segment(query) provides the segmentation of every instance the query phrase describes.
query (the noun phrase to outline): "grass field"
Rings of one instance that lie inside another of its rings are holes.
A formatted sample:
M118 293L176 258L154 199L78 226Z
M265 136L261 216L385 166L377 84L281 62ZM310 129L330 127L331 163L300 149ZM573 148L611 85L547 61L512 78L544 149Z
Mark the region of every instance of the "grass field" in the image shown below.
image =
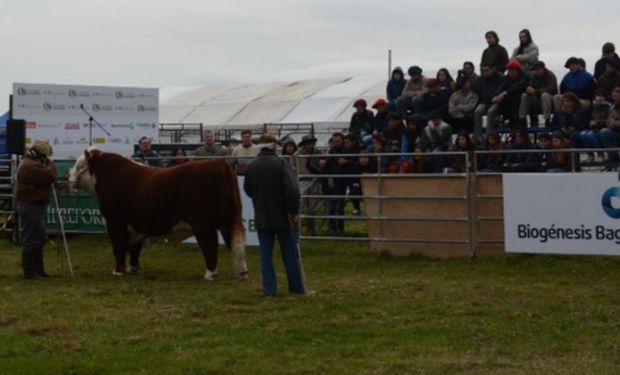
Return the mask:
M47 281L23 281L19 276L19 251L4 239L0 248L0 374L417 374L620 374L620 258L598 257L510 256L499 259L436 261L416 257L400 258L374 255L362 244L311 242L304 245L304 265L311 294L304 296L261 297L257 250L249 247L250 281L235 280L229 252L222 250L220 278L211 283L202 280L203 270L201 256L193 246L150 245L143 254L143 273L116 278L111 275L113 259L106 236L77 236L69 239L76 272L74 280L56 270L59 263L53 246L46 250L47 269L56 276ZM286 291L285 279L280 278L280 289Z

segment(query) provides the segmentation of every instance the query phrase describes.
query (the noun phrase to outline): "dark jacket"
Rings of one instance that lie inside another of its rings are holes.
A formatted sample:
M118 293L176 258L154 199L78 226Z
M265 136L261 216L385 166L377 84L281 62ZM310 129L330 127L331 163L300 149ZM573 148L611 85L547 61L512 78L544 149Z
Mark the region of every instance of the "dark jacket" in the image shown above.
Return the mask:
M371 133L373 129L373 125L374 115L371 110L366 110L364 114L360 115L356 112L351 116L350 125L348 131L352 134L360 135L362 131L366 131L367 133Z
M595 87L596 86L592 75L583 69L579 68L574 74L570 72L565 75L560 85L560 93L564 94L571 91L581 99L590 101L593 99Z
M22 160L17 170L17 179L14 188L14 198L17 202L37 204L45 204L49 202L51 193L51 185L54 181L56 176L56 169L54 164L50 160L44 161L27 155Z
M535 90L535 94L538 98L543 93L547 93L553 95L557 94L558 91L557 86L557 79L554 73L547 69L545 69L545 72L542 76L538 77L532 74L531 76L529 85Z
M250 163L245 177L244 186L245 193L252 199L255 213L255 226L257 230L271 229L276 230L290 229L288 214L295 215L299 213L300 192L291 167L287 161L278 157L273 150L263 148L257 157Z
M447 118L448 114L448 108L450 96L450 92L446 90L441 90L435 95L431 94L431 91L424 93L420 99L420 107L419 113L427 115L435 111L439 111L442 115L443 118Z
M611 94L614 88L620 86L620 72L615 70L611 72L605 72L599 77L598 82L598 88L606 90L606 98L611 100Z
M378 132L380 133L384 131L387 127L387 117L389 113L387 110L382 112L376 112L378 113L374 116L373 123L373 130Z
M509 61L509 57L506 49L498 43L491 46L488 46L483 52L481 60L481 66L487 64L496 67L499 72L504 72L506 69L506 65Z
M561 110L555 112L552 121L550 125L551 131L561 130L563 128L567 128L574 127L576 131L583 130L587 129L588 125L588 121L587 114L584 110L579 110L572 112L566 112Z
M605 71L606 64L609 59L608 57L604 56L602 58L597 61L595 65L594 76L594 77L597 81ZM617 67L620 67L620 58L617 54L613 54L615 55L610 59L615 62Z
M494 75L488 78L481 75L475 84L474 89L478 95L481 103L489 105L492 103L492 98L501 92L502 87L504 82L504 76L498 72Z
M392 72L392 78L388 82L386 90L387 98L390 105L394 106L397 98L400 97L406 84L405 75L400 67L396 67ZM398 81L394 80L394 75L396 72L400 72L402 78Z
M534 153L529 153L529 154L526 160L526 171L531 172L545 172L549 167L555 164L551 161L552 157L552 152L536 152ZM533 149L542 150L538 144ZM551 147L545 150L548 151L553 150Z
M133 160L139 161L144 164L155 167L160 167L161 165L161 159L157 159L161 156L158 153L152 150L148 151L146 154L138 150L132 157Z

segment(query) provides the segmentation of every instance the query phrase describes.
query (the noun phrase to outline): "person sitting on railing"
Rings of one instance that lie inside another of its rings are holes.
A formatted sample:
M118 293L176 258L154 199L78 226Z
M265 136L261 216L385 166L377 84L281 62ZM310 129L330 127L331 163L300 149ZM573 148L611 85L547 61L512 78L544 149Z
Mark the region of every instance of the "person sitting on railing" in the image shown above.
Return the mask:
M530 153L507 153L503 166L503 172L524 172L528 170L527 160ZM519 150L528 150L532 149L532 145L530 141L528 133L526 129L517 129L515 137L515 142L511 145L509 149L514 151Z
M568 138L573 146L577 146L580 145L580 135L581 131L585 130L588 124L587 114L582 108L581 100L574 94L569 92L562 96L560 107L555 113L550 126L551 132L559 131L563 134L565 138Z
M161 167L161 162L160 155L155 151L151 149L151 138L144 136L139 139L138 144L138 151L131 158L135 160L147 165L155 167Z
M546 172L551 160L552 154L548 152L542 152L538 153L530 153L526 161L526 172ZM538 135L537 144L534 148L543 151L547 150L551 150L552 143L551 136L548 132L543 132Z
M434 153L437 152L444 152L448 150L452 134L452 130L451 126L442 120L442 114L437 111L429 113L429 120L424 131L422 143L428 146L429 150ZM435 164L435 169L439 171L446 167L446 160L444 156L434 156L433 160Z
M373 126L374 116L373 112L367 109L367 102L363 99L357 99L352 106L356 109L351 118L350 123L347 133L356 135L361 140L364 136L368 134L372 134L373 130Z
M451 145L450 151L455 152L465 152L468 154L470 164L473 159L473 155L474 147L471 141L470 135L463 131L458 133L458 134L453 145ZM471 169L467 167L465 156L461 155L451 157L451 162L449 167L449 171L459 173L465 173Z
M592 109L591 118L589 122L589 127L580 132L580 137L581 145L585 148L604 148L602 141L600 131L606 127L607 119L609 115L609 109L611 108L611 104L606 99L606 92L602 89L597 89L595 93L595 98L592 103ZM596 159L593 152L589 152L585 162L588 163L595 161L600 163L604 160L602 152L597 153Z
M493 151L493 153L489 153L481 154L478 159L479 164L478 169L480 172L493 173L502 172L505 155L501 152L505 149L503 143L498 133L492 132L487 135L485 143L485 151Z

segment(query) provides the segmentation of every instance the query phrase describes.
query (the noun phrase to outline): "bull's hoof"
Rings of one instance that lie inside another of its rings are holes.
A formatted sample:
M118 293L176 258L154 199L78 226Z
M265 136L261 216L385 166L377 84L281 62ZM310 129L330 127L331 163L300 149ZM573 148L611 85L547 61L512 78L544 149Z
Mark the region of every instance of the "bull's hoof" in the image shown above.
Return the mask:
M248 280L249 276L249 272L246 270L241 272L240 272L238 276L240 280Z
M208 281L212 281L215 280L216 277L217 279L218 273L217 271L210 271L208 270L205 272L204 279Z
M118 277L120 277L125 275L125 272L120 272L116 270L113 270L112 275Z

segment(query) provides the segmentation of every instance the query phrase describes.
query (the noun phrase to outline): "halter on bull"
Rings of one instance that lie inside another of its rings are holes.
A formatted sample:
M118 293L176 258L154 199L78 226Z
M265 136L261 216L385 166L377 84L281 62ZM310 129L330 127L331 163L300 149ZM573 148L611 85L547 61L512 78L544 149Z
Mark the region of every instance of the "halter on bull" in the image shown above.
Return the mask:
M76 162L70 173L69 181L72 188L84 190L97 197L101 211L107 222L107 230L112 244L116 262L114 275L123 275L126 271L126 258L129 253L130 263L129 272L137 272L139 268L139 259L144 239L150 236L162 236L175 237L176 230L183 229L193 232L202 251L206 265L205 279L212 280L217 274L218 250L218 230L233 253L238 275L243 278L247 278L244 244L244 232L240 200L236 176L230 165L224 161L197 161L170 168L155 168L142 165L116 154L89 148Z

